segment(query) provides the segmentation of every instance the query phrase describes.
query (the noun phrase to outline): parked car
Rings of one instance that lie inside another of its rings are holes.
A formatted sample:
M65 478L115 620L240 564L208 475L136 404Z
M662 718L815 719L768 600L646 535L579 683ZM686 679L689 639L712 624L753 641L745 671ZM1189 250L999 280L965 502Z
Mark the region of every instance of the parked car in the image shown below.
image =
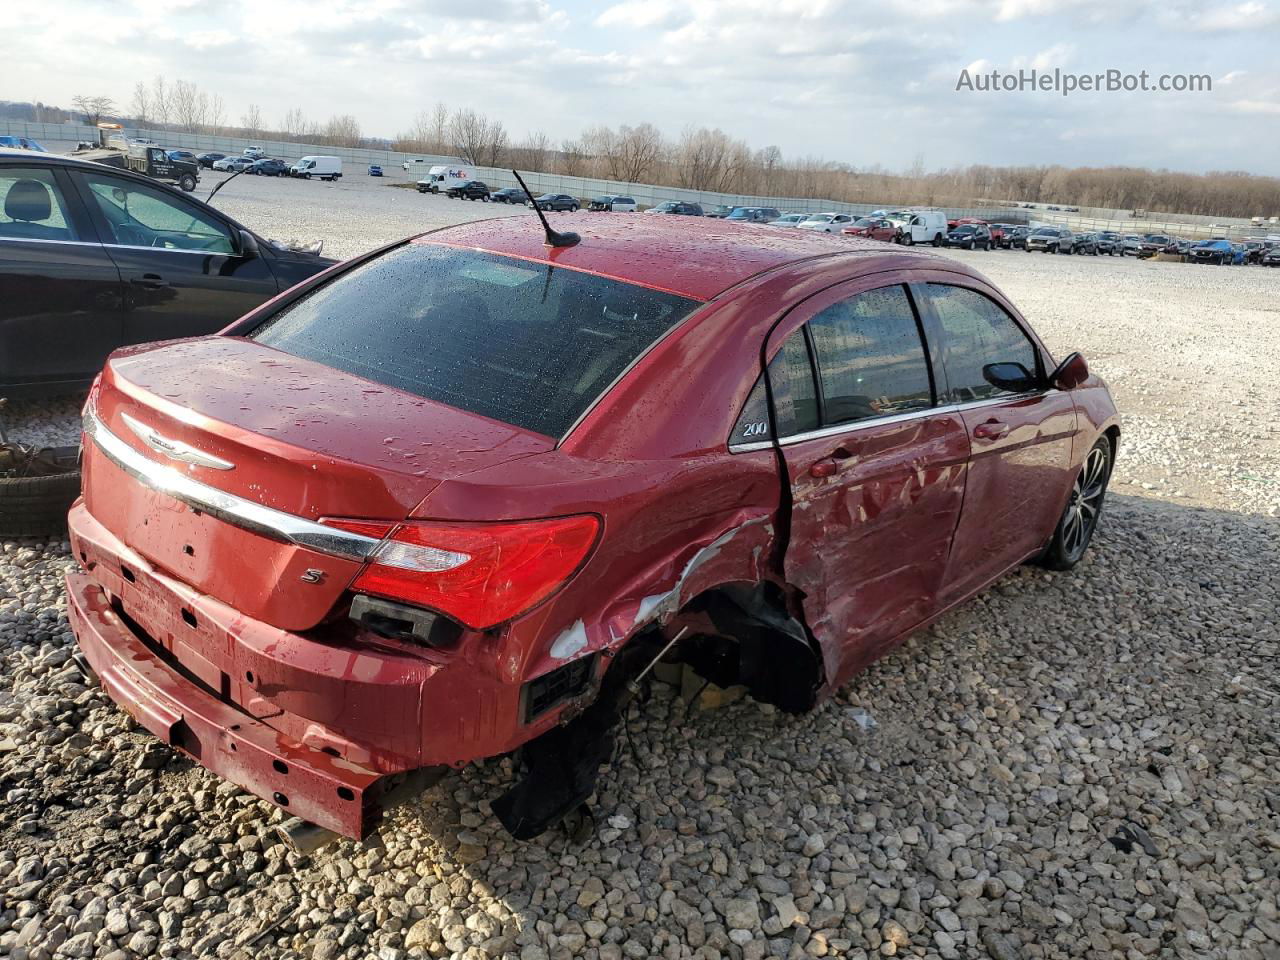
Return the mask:
M0 148L8 148L26 150L37 152L49 152L39 142L31 138L19 136L0 136Z
M862 237L891 243L897 242L901 228L892 221L884 218L867 218L863 217L856 220L851 224L842 228L842 234L848 236Z
M1072 253L1076 254L1097 256L1099 252L1096 234L1091 232L1083 232L1075 235L1075 242L1072 248Z
M601 217L573 248L543 246L533 218L511 217L445 228L342 265L216 336L116 354L85 405L84 498L70 512L66 613L85 665L142 727L285 814L354 838L372 831L384 807L469 761L512 754L511 789L488 804L516 838L530 838L577 810L595 788L638 676L661 657L791 714L808 711L909 636L1028 560L1065 571L1084 557L1103 507L1120 429L1108 389L1077 353L1056 360L998 288L961 264L886 248L878 258L851 252L846 239L795 232L732 231L698 219ZM1026 577L1023 592L1063 588ZM307 396L324 399L318 416L307 415Z
M490 198L493 202L516 204L527 204L527 198L524 191L519 188L503 188L491 193Z
M215 152L206 152L197 155L196 159L200 166L210 169L214 168L214 163L225 158L226 154Z
M1017 225L1005 223L989 223L992 234L993 245L998 248L1010 248L1011 233Z
M1160 234L1148 234L1143 237L1139 246L1138 253L1138 257L1149 257L1164 251L1171 239L1168 236Z
M571 195L546 193L535 198L536 203L538 208L545 211L577 211L580 207L579 201ZM531 208L533 204L525 204Z
M261 159L266 156L266 150L261 146L254 145L245 148L242 155L253 160Z
M700 204L682 201L670 200L661 202L645 211L648 214L664 214L703 217L703 210Z
M1045 208L1050 211L1060 211L1061 207L1057 205L1049 205Z
M370 176L379 177L383 177L383 171L381 166L376 164L370 164L367 169L367 174Z
M1111 231L1104 231L1097 234L1096 246L1099 254L1114 255L1119 252L1122 239L1119 234Z
M634 197L619 195L605 195L591 200L588 205L588 210L595 211L630 212L636 212L638 207Z
M0 301L0 395L65 393L86 387L110 351L124 345L214 332L287 288L329 266L335 261L281 249L211 206L137 172L57 155L0 150L0 193L6 217L0 220L0 275L7 285Z
M733 210L732 206L721 204L716 204L705 208L705 216L713 218L723 218L728 216Z
M246 172L254 175L278 177L289 175L289 164L277 158L261 158L253 162Z
M999 247L1003 238L1003 234L1002 230L998 224L991 224L987 221L980 218L973 218L959 218L954 221L948 221L952 230L959 226L967 224L982 225L987 226L990 233L991 243L992 247Z
M1027 240L1032 229L1026 225L1016 224L1014 225L1007 225L1004 231L1004 242L1007 249L1025 249Z
M166 151L168 156L171 160L192 163L199 165L198 157L192 152L184 150L175 149Z
M243 156L229 156L214 162L213 167L214 170L234 173L249 170L256 161L252 158Z
M1280 246L1271 246L1265 250L1261 262L1262 265L1268 267L1276 267L1280 266Z
M1138 256L1142 245L1142 237L1138 235L1125 235L1122 240L1120 247L1120 252L1122 256Z
M967 223L958 225L945 236L943 245L949 247L958 247L969 250L980 249L989 251L992 247L992 240L989 228L986 224Z
M839 233L844 227L853 223L855 218L851 215L832 212L826 212L809 215L798 225L798 229L827 233Z
M1029 252L1033 252L1069 254L1073 252L1074 242L1074 237L1071 231L1065 228L1045 226L1032 230L1027 239L1025 249Z
M340 158L336 156L315 155L302 157L289 168L292 176L309 180L313 178L333 182L342 177L342 163Z
M916 244L929 244L940 246L948 229L946 215L940 210L915 210L889 213L888 218L894 220L901 218L901 230L899 242L908 246Z
M1235 263L1236 253L1232 245L1228 240L1220 238L1204 241L1195 245L1188 254L1191 262L1224 265Z
M727 222L767 223L777 219L781 216L781 211L775 208L767 207L748 207L740 206L733 208L729 214L724 218Z
M1240 245L1243 249L1243 261L1246 265L1261 263L1265 250L1264 244L1259 240L1243 240Z
M1064 212L1079 212L1079 208L1075 206L1068 206L1064 208Z
M791 228L798 227L800 223L806 219L808 215L803 213L789 213L784 214L773 220L769 221L768 225L782 227Z
M445 192L447 197L456 199L479 200L488 202L490 198L490 191L486 184L478 180L468 180L463 183L450 186Z

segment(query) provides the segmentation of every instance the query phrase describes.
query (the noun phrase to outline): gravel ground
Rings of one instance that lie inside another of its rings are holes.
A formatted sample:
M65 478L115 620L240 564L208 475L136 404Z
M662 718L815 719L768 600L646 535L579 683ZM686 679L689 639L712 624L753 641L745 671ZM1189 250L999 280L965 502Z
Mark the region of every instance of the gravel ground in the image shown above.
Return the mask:
M509 772L504 762L479 765L444 780L363 846L346 841L301 859L265 835L279 814L156 743L73 671L59 577L70 561L65 543L6 542L0 565L0 956L21 957L487 958L808 957L1280 959L1280 749L1276 727L1280 535L1280 394L1271 381L1280 356L1275 275L1258 268L1219 268L1000 252L953 255L977 264L1013 298L1059 355L1078 347L1110 381L1126 423L1108 510L1088 560L1070 574L1023 568L869 670L810 716L792 719L746 700L709 712L689 711L669 687L631 711L625 743L597 798L598 836L580 847L555 834L527 844L509 840L486 807ZM269 235L327 236L344 256L473 207L354 180L331 185L252 182L227 209ZM75 411L25 411L27 429L48 431ZM323 194L326 210L267 200L298 191Z

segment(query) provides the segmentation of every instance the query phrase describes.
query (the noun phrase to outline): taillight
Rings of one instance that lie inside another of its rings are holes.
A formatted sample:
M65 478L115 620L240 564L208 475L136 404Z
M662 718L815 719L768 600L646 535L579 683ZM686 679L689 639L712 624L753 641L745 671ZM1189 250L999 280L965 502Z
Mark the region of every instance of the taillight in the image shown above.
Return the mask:
M323 523L383 540L351 585L352 590L435 609L474 629L483 629L507 621L537 605L558 590L582 564L596 540L600 522L592 515L513 522L459 524L431 521L408 521L402 524L326 518Z

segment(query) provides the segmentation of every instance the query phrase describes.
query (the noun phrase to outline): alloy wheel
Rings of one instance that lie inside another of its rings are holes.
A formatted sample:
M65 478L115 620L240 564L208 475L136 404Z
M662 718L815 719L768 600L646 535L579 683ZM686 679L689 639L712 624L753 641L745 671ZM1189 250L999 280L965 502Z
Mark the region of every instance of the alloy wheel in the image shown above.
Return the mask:
M1074 483L1069 503L1062 521L1062 536L1064 550L1070 557L1082 552L1090 539L1099 517L1108 477L1108 460L1105 450L1096 446L1091 451Z

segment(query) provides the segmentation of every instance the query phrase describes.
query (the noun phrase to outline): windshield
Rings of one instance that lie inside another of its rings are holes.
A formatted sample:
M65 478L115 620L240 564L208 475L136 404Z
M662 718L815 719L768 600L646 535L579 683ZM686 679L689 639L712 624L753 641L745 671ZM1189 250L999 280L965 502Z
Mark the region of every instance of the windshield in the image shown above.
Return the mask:
M726 219L749 219L757 212L756 208L752 208L736 207L727 215Z
M1034 231L1034 235L1045 236L1058 236L1058 231L1056 228L1046 227L1042 227Z
M952 232L957 233L970 233L975 232L975 227L971 225L960 225Z
M344 274L275 316L250 336L261 343L404 391L552 437L563 436L578 418L641 352L698 306L696 301L613 279L491 254L426 244L407 244Z
M835 215L833 214L816 214L808 216L804 222L809 223L826 223L831 222Z

